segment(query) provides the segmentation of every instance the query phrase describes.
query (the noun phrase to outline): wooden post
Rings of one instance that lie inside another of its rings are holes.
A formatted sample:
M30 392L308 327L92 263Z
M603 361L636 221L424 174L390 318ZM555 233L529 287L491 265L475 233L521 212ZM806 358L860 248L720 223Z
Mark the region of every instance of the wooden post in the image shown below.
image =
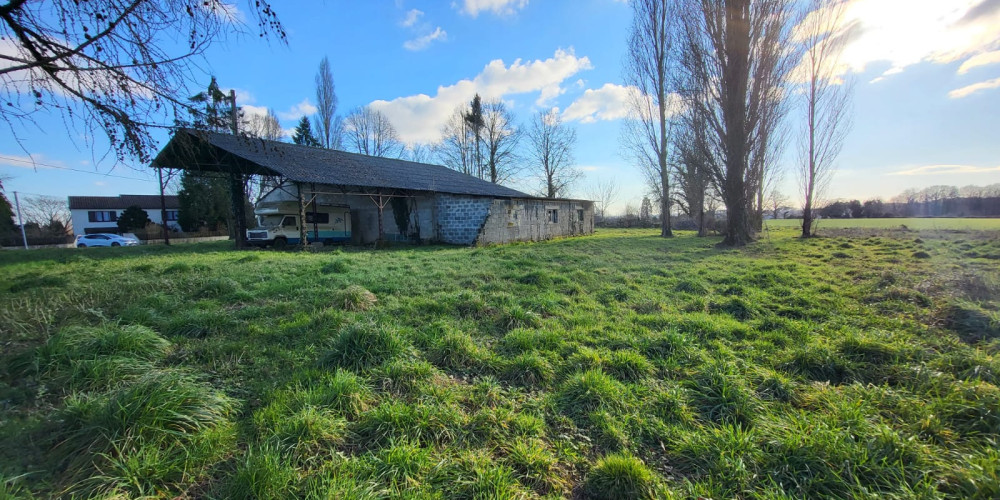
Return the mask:
M318 217L318 201L317 199L315 183L311 183L312 198L311 201L312 201L313 225L314 239L319 242Z
M296 183L298 194L298 226L300 237L300 244L303 249L309 244L307 237L307 232L305 220L306 211L304 194L302 190L302 183Z
M158 175L160 191L159 193L161 209L161 220L163 232L164 244L166 245L170 245L169 234L169 230L167 226L167 214L165 202L165 187L162 174L162 167L157 169L158 171Z

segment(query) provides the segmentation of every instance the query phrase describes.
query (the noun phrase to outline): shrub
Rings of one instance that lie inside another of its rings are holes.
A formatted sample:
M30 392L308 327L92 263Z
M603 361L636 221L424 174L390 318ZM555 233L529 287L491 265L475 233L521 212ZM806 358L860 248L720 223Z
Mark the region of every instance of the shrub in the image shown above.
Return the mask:
M586 477L584 489L588 497L601 500L632 499L651 499L656 498L656 487L654 473L638 458L625 454L616 453L604 457L597 461Z
M349 285L339 293L339 301L345 310L352 311L366 311L375 306L377 302L377 298L373 293L358 285Z
M342 367L353 370L362 370L378 366L403 354L407 350L407 345L399 336L396 331L383 325L372 322L363 322L351 324L341 329L333 344L332 348L323 361L325 365Z

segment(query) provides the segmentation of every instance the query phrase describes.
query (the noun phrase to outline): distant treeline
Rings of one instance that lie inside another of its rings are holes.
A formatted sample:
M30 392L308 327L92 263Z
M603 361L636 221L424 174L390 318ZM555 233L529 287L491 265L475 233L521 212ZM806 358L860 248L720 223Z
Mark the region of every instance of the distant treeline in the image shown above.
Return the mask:
M865 201L855 200L837 200L820 209L820 215L825 218L873 218L896 217L1000 217L1000 183L987 186L970 186L960 187L939 185L917 190L913 189L907 190L888 201L873 199Z

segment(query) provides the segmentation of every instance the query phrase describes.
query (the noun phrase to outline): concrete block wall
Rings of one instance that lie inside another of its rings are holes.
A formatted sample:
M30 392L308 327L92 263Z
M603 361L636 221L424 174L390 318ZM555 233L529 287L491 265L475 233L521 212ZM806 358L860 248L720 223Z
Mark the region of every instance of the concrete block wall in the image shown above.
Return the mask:
M437 227L439 240L445 243L467 245L475 243L490 211L490 207L493 202L493 198L454 195L439 193L436 200Z
M538 241L558 237L593 234L593 203L584 201L533 199L494 199L490 206L490 212L476 240L477 244L499 244L517 241ZM558 210L557 222L553 222L549 220L549 210ZM583 221L580 220L580 210L583 210Z

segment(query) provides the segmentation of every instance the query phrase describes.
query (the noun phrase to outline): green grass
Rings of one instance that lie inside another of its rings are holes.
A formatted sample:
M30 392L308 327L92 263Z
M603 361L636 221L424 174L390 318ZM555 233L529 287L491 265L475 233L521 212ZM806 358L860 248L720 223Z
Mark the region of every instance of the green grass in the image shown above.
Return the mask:
M969 230L992 231L1000 230L1000 218L895 218L875 219L863 218L859 219L821 219L816 221L814 229L821 233L825 229L864 228L871 229L883 229L898 228L902 226L912 230ZM765 221L770 228L801 228L802 219L777 219Z
M590 237L482 248L407 247L378 251L343 248L307 253L230 250L225 243L90 250L60 249L0 254L0 497L397 498L994 498L1000 496L1000 270L1000 233L994 219L820 220L818 239L796 239L795 221L774 221L759 242L739 250L715 248L719 237L660 239L653 230L602 230Z

